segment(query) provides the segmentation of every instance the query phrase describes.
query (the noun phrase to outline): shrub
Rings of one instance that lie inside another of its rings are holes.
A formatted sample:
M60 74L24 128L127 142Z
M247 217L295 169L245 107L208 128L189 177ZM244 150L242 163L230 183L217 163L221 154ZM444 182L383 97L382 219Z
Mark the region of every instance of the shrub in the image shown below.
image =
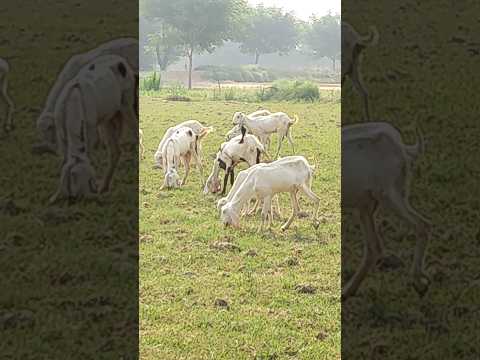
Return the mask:
M320 99L320 92L318 86L314 83L309 81L295 80L279 80L274 82L270 88L266 91L257 91L257 98L261 101L275 100L278 101L304 101L313 102Z
M160 88L161 75L156 73L157 72L154 72L150 75L148 75L143 78L141 83L140 86L140 90L149 91L159 91L161 87Z
M170 97L179 97L177 98L184 97L187 93L187 91L185 87L182 83L178 82L171 84L168 89L168 93L170 94Z
M196 68L197 70L206 72L206 77L208 80L219 81L251 82L265 82L270 81L276 78L274 74L270 70L254 65L249 65L238 67L219 66L209 65L203 65Z

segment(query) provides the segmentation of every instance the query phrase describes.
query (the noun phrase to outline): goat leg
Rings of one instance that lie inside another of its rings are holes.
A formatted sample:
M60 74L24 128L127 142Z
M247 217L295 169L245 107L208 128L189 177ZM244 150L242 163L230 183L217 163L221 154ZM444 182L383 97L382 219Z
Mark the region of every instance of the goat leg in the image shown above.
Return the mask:
M367 274L378 258L379 255L377 251L378 247L377 240L377 235L373 218L373 214L377 203L372 202L369 207L366 208L361 211L360 216L363 229L365 234L364 247L364 253L361 265L353 276L342 290L342 301L354 295L363 281Z
M108 127L104 133L105 134L107 146L109 154L109 162L106 175L105 176L101 186L99 192L102 193L109 191L110 186L112 178L119 160L121 150L118 141L119 141L120 125L115 123L118 121L118 117L115 117L108 122L106 126Z
M296 193L295 189L294 191L290 192L291 197L292 209L292 213L290 217L287 221L281 228L282 231L284 231L288 229L296 216L298 215L299 208L298 201L296 194Z

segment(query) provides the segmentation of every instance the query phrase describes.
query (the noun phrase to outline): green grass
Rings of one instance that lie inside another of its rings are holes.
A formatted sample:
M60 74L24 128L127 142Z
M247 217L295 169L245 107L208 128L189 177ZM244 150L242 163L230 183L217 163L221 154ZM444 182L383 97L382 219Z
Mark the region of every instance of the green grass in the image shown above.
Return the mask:
M188 119L195 119L217 129L203 141L205 174L209 174L213 162L211 158L231 127L231 118L235 111L255 111L261 104L232 102L195 101L190 103L168 102L156 97L141 97L141 127L145 133L146 159L140 163L140 345L142 359L334 359L340 357L340 153L339 104L334 102L308 104L274 103L262 104L273 111L283 111L291 115L298 114L300 121L292 130L297 151L317 166L312 190L321 197L320 213L321 224L317 231L312 226L313 205L302 195L300 208L310 214L308 219L296 219L289 231L283 233L279 230L280 222L276 220L273 231L258 234L259 217L242 218L242 230L225 229L221 226L215 205L217 196L202 194L198 170L194 168L185 188L159 191L164 173L152 169L153 155L164 132L168 127ZM211 246L218 241L228 241L238 245L240 251L218 250ZM294 288L301 284L309 284L318 288L315 294L301 294ZM282 194L281 201L284 218L291 210L288 195ZM228 302L228 310L214 305L217 298ZM291 147L285 142L282 155L292 155Z
M183 85L177 84L170 84L157 91L153 90L140 89L140 95L144 97L166 99L170 96L184 96L193 101L234 101L255 104L259 102L267 102L266 99L274 101L278 96L284 96L298 102L308 102L309 98L308 93L302 101L302 95L286 93L285 91L272 91L271 87L276 83L272 83L267 86L251 87L242 87L240 83L238 86L226 86L222 85L220 90L218 87L207 88L194 88L191 90L186 89ZM315 102L323 104L332 103L340 103L341 93L337 90L328 90L320 89L318 98L313 99ZM303 89L291 89L292 93Z
M391 271L371 271L355 297L342 304L342 355L346 358L373 358L376 351L378 358L399 359L447 359L478 358L478 302L480 291L478 284L479 254L479 198L478 175L480 171L478 149L478 101L476 96L464 95L478 93L480 79L473 75L478 67L478 56L471 55L469 48L479 48L473 45L478 19L472 8L442 0L410 3L406 11L402 4L387 6L378 2L351 2L342 15L343 19L352 23L363 34L367 33L369 24L377 26L380 36L378 45L365 50L362 64L364 68L362 76L369 92L373 118L389 121L400 130L409 144L415 141L414 127L416 122L421 124L427 140L425 155L416 162L411 181L410 198L413 206L432 221L432 231L425 258L425 268L432 281L428 293L421 299L413 290L410 271L416 238L412 235L404 236L405 224L381 211L377 222L388 252L397 254L404 263L404 267ZM363 234L359 231L358 222L349 216L341 216L345 222L342 255L342 271L348 279L360 262L363 244ZM347 80L342 91L348 101L342 101L342 122L357 122L362 111L361 97L351 88L351 81ZM454 38L462 38L466 42L452 42ZM399 20L393 23L389 20L392 16ZM451 19L461 19L461 23Z
M13 7L2 7L2 17L9 20L10 25L3 27L0 55L10 61L9 89L16 106L14 117L16 128L9 136L0 135L0 158L2 162L0 178L0 203L9 198L22 211L11 215L0 212L0 284L0 313L2 333L0 352L3 358L31 359L35 358L94 359L119 358L129 350L135 352L137 339L132 334L136 325L137 260L136 255L136 200L129 191L136 187L137 171L136 149L132 147L123 153L119 169L114 178L112 193L102 197L101 204L82 202L69 206L47 206L47 202L58 186L61 158L54 156L33 156L30 148L37 140L35 121L43 106L48 92L64 63L74 54L83 52L116 36L137 36L138 21L130 15L139 9L136 3L127 4L123 7L112 7L110 2L86 1L77 3L48 1L39 6L37 1L26 0ZM0 120L4 115L1 105Z

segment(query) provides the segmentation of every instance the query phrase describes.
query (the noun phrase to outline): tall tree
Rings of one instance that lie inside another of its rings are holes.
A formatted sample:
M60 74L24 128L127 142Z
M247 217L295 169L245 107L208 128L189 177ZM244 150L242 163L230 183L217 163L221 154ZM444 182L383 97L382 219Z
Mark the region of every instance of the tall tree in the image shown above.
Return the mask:
M306 45L310 48L312 55L318 58L325 57L331 59L334 71L336 68L336 63L341 51L341 34L340 15L336 15L329 14L319 18L313 17L310 29L307 32L305 38Z
M212 52L216 47L221 45L226 41L232 38L239 24L243 18L244 11L246 4L245 0L143 0L141 3L141 13L148 18L162 22L170 26L177 32L179 45L183 47L188 60L188 71L189 75L188 88L192 89L192 74L194 53L201 53L205 51Z
M297 22L295 18L292 14L283 12L282 9L274 7L265 7L260 4L257 8L251 9L245 26L236 39L241 43L241 51L248 54L253 54L255 57L255 64L258 64L261 55L274 53L285 54L295 48L299 39L299 33L297 27Z
M150 31L147 35L145 49L147 53L151 53L155 56L156 62L160 69L162 80L164 74L169 66L178 61L179 59L184 53L183 47L181 45L180 37L178 31L164 22L158 21L153 24Z

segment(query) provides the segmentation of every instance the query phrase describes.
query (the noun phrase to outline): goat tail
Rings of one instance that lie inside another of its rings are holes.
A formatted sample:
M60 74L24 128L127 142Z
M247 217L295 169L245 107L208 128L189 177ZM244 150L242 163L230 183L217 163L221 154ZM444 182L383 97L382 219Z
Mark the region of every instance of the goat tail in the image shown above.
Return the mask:
M360 44L365 47L374 46L378 43L379 38L379 34L378 30L374 25L370 25L369 28L369 34L362 37L361 36Z
M425 152L425 139L422 128L417 124L416 129L415 127L416 135L417 139L415 144L413 145L407 145L405 146L405 150L407 154L413 161L417 159L419 156L424 154Z
M211 127L207 127L203 128L198 136L198 140L200 140L204 138L204 137L210 133L215 131L214 127L210 126Z

